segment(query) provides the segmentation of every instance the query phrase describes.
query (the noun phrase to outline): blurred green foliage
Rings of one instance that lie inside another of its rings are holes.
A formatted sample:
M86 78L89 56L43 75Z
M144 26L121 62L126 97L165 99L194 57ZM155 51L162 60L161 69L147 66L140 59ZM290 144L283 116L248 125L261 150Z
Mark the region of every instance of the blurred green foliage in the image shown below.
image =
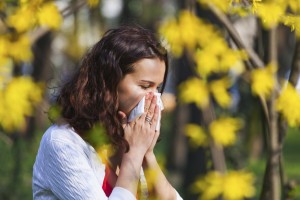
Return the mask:
M26 199L32 199L32 191L31 187L32 173L33 162L34 163L42 133L43 132L37 132L34 138L30 139L24 138L21 136L12 136L12 143L8 143L0 139L0 178L0 199L13 200Z

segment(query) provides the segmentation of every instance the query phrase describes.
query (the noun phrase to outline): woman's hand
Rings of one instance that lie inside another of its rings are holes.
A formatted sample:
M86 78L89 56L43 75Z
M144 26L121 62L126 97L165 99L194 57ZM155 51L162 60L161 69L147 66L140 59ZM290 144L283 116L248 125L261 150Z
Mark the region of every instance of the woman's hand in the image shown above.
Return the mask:
M159 115L161 111L160 110L158 105L157 104L157 97L151 93L151 94L148 99L147 97L145 101L145 106L146 120L147 122L147 120L151 122L151 127L153 132L154 130L154 136L152 142L147 151L145 155L145 157L151 156L154 154L153 151L155 146L157 142L157 140L160 134L160 132L159 130L155 130L157 125L159 122Z
M119 115L122 120L123 124L124 132L124 136L128 143L130 148L129 152L136 154L136 155L144 157L146 153L152 152L158 137L160 133L155 131L156 124L158 123L158 107L156 104L156 96L153 95L153 93L147 93L145 100L145 111L140 117L129 123L127 123L127 118L126 114L119 110Z
M140 171L145 155L149 150L152 151L154 146L153 143L157 138L155 130L155 127L157 123L158 115L157 108L156 110L151 118L147 116L148 112L143 113L139 118L127 124L127 115L123 112L119 111L119 115L122 119L124 131L124 136L127 141L129 145L129 152L123 154L118 179L116 183L116 186L122 187L127 189L134 194L136 194L139 176L140 176ZM152 100L153 94L147 94L146 97L146 101Z

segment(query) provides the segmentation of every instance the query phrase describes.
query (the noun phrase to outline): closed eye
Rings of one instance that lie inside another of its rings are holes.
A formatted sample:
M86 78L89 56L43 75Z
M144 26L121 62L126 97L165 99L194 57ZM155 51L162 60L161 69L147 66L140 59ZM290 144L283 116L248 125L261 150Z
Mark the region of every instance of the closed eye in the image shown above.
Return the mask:
M141 88L146 90L146 89L150 88L150 85L145 86L143 85L140 86Z
M147 81L141 81L144 83L140 84L140 87L145 90L151 88L155 87L157 85L153 82ZM160 92L162 88L163 83L162 83L160 84L156 87L156 89L159 93Z

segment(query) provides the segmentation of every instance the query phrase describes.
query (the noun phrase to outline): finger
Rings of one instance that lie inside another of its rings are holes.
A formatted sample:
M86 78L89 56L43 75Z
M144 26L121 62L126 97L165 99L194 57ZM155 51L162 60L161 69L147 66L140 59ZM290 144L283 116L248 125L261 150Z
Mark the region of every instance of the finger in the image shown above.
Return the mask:
M158 105L155 105L154 114L152 118L152 120L151 120L153 125L150 127L155 130L156 126L159 121L158 122L159 118L160 110Z
M156 96L154 96L152 92L151 92L147 94L145 100L145 104L148 109L145 108L145 112L140 116L139 121L141 121L141 122L149 124L151 127L152 123L152 118L153 114L152 114L154 111L153 106L156 106L154 105L156 104L153 105L153 102L156 101ZM147 109L147 113L146 111Z
M126 127L127 123L127 117L125 113L121 111L118 111L118 116L120 120L123 127L124 129Z
M147 113L149 109L151 102L151 101L153 94L152 92L148 93L146 95L145 101L145 105L144 109L145 113Z
M148 112L147 111L147 116L151 118L151 120L153 116L155 111L155 108L157 104L156 100L157 102L157 97L156 96L152 96L154 97L152 98L150 106Z

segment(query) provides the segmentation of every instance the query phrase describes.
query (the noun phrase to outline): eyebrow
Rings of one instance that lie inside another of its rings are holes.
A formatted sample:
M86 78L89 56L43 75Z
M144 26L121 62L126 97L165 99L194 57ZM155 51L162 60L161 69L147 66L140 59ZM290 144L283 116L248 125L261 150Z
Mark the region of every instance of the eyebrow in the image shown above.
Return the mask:
M156 84L152 81L146 80L141 80L139 81L149 83L152 84Z
M141 82L150 83L148 84L153 84L154 86L155 82L147 80L140 80ZM159 86L163 84L163 82L162 82L158 84Z

